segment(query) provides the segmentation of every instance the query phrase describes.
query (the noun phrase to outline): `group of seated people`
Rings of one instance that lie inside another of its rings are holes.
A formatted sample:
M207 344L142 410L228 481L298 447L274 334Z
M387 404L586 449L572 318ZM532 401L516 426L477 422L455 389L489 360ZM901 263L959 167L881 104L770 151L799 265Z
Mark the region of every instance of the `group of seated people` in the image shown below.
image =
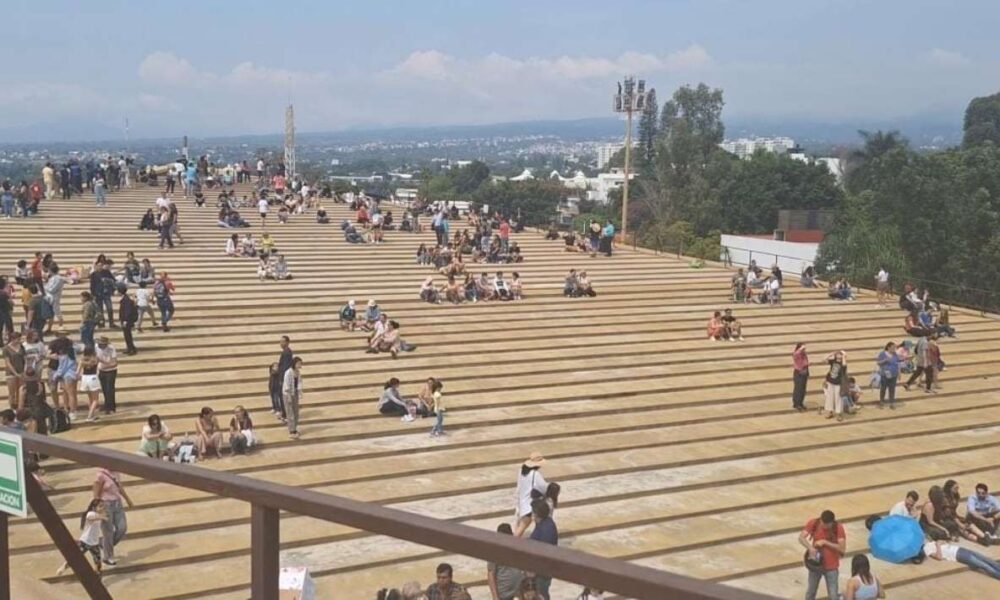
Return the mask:
M364 331L369 333L366 346L366 353L375 354L387 352L395 359L400 352L409 352L416 349L416 345L405 342L400 336L400 324L394 320L390 320L387 314L381 310L375 300L369 300L365 312L359 316L356 309L356 303L352 298L339 311L339 321L341 329L345 331Z
M257 257L258 253L256 242L249 231L247 232L241 240L236 232L230 236L226 243L225 252L227 256L234 257Z
M157 414L150 415L142 429L139 452L150 458L183 462L190 462L196 457L204 459L213 453L217 458L222 456L224 431L220 426L218 418L210 407L203 407L196 419L195 426L196 436L193 440L187 437L177 442L169 429ZM246 454L260 443L251 418L244 406L236 406L228 427L228 445L232 454Z
M840 277L839 279L831 280L828 284L827 293L829 298L836 300L847 301L855 301L856 299L853 290L846 277Z
M441 382L433 377L427 378L421 390L415 399L404 398L399 391L400 382L398 378L394 377L385 383L383 391L378 400L377 409L380 414L388 416L398 416L407 421L412 421L418 417L422 418L435 416L433 395L435 391L441 389Z
M738 269L737 273L731 278L731 297L734 302L755 303L773 305L781 304L781 293L783 282L783 273L776 263L772 268L770 274L765 274L763 270L756 265L755 261L751 261L745 272L743 268Z
M916 337L929 337L933 335L952 337L957 337L955 328L950 325L950 310L946 307L936 310L936 305L932 303L927 303L919 310L911 310L905 319L903 327L907 334Z
M723 312L715 311L709 321L707 327L707 333L710 340L715 341L721 341L728 340L733 342L745 340L742 334L742 324L737 318L733 316L731 309L725 309Z
M496 300L502 301L519 300L523 298L523 287L519 272L512 272L512 279L508 282L504 277L504 272L498 271L491 280L485 271L477 278L463 271L464 277L448 274L446 284L439 288L435 285L433 276L428 277L421 286L420 293L420 298L428 303L439 304L446 300L454 304L459 304L466 301L477 302L481 300L487 301Z
M341 224L341 229L344 234L345 241L352 244L362 244L366 241L364 236L358 232L356 228L349 221L345 220Z
M291 273L290 268L283 254L273 253L265 253L261 252L258 267L258 277L262 282L264 279L279 280L291 280L293 277Z
M564 280L564 287L563 292L564 296L573 298L580 297L596 297L597 293L594 289L592 284L585 270L578 271L575 269L570 269Z

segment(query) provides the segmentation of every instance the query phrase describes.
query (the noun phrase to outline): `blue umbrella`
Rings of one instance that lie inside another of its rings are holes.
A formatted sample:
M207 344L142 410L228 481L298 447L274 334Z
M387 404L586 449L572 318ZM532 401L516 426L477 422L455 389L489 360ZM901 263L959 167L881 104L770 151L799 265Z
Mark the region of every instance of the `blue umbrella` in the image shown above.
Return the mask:
M869 543L872 554L877 558L894 563L903 563L917 555L920 551L924 543L924 534L916 519L895 515L882 518L875 522L870 532Z

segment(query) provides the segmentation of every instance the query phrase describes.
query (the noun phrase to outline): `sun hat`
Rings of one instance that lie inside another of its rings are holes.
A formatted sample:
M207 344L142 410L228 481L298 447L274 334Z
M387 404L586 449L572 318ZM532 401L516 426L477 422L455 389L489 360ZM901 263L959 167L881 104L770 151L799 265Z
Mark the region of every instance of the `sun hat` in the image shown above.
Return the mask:
M376 306L376 304L375 300L371 299L370 299L367 304L370 307Z
M524 463L524 465L530 468L538 467L545 463L546 459L544 457L541 453L536 451L537 452L532 452L528 459Z
M348 306L352 308L356 307L356 303L354 299L352 299L348 301Z

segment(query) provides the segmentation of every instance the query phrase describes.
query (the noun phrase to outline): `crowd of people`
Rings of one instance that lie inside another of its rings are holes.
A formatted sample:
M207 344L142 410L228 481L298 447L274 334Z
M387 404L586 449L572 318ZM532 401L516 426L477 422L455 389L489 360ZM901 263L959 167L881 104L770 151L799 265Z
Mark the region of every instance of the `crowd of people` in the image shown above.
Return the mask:
M591 257L595 257L599 252L608 257L612 256L614 243L615 226L608 218L603 226L596 219L591 219L582 232L570 230L561 235L555 221L551 222L545 234L545 239L554 240L563 239L565 252L589 253Z
M912 555L901 557L908 562L918 565L928 559L961 563L994 579L1000 580L1000 562L964 546L962 542L973 543L986 547L1000 544L1000 500L990 493L987 485L981 482L976 484L974 493L963 502L959 482L951 478L942 485L931 486L923 503L917 490L911 490L886 513L870 516L864 521L869 532L881 518L890 517L915 520L924 535L924 542ZM847 582L844 596L840 595L840 561L847 553L847 534L832 510L824 510L818 518L810 519L799 533L798 542L806 549L803 560L808 572L805 600L815 600L820 583L825 581L828 597L850 600L872 600L886 597L884 586L873 572L867 554L857 554L851 560L851 575Z

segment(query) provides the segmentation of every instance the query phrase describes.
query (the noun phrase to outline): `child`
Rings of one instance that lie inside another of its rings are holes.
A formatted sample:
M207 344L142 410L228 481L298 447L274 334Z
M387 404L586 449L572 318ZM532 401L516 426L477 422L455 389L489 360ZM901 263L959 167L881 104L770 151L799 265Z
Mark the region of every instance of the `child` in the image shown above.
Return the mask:
M435 380L432 386L433 410L436 417L436 422L431 431L431 436L436 437L444 435L443 424L445 409L442 393L443 383L439 380Z
M260 254L260 258L258 268L258 274L259 280L263 281L265 279L275 279L274 270L270 262L269 254L262 251Z
M514 300L522 300L522 283L518 272L513 272L512 275L513 279L510 285L510 290L513 296Z
M85 554L89 553L94 561L96 571L100 576L102 568L100 545L101 539L101 523L108 520L105 503L99 499L93 499L81 518L80 524L82 532L78 542L81 551ZM64 563L57 571L56 576L61 575L68 567L68 563Z
M842 399L845 412L852 413L856 412L861 409L860 400L862 392L854 377L849 377L847 385L842 390Z
M262 257L267 257L276 250L276 246L275 242L268 232L264 232L261 237L260 246L260 253Z

